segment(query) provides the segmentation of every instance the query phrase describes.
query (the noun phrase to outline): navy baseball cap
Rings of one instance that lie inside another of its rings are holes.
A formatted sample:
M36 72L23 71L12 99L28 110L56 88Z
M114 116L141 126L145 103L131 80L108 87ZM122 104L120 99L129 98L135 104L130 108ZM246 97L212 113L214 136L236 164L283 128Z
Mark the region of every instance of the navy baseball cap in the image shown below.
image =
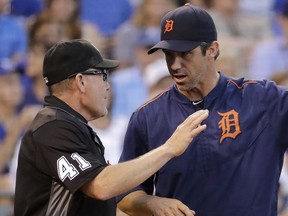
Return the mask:
M44 80L47 86L54 84L66 79L70 76L76 73L80 73L90 68L113 69L119 66L119 61L115 60L107 59L102 58L101 54L95 46L89 42L85 40L81 39L77 39L69 41L60 42L55 45L49 49L45 55L43 65L43 74Z
M148 52L148 54L151 54L159 49L165 49L178 52L184 52L189 51L197 47L203 42L211 42L217 40L217 33L215 25L213 20L211 16L203 9L192 5L188 3L183 6L177 8L169 12L162 18L161 25L161 41L152 47Z

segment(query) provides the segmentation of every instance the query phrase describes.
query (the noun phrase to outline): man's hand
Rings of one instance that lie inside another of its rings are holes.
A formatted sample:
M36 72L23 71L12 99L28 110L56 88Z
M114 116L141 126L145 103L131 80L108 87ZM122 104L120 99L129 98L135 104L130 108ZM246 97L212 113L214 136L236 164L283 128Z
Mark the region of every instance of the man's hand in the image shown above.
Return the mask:
M149 195L143 191L139 190L131 193L126 196L118 203L118 207L120 208L129 215L134 216L189 216L193 216L197 214L192 210L180 201L179 200L151 195Z
M151 196L148 202L147 203L149 209L153 212L153 216L192 216L196 215L195 211L191 210L185 205L180 201L175 199L165 198L155 196Z
M201 132L206 129L206 125L201 125L202 121L206 119L208 117L209 111L207 110L199 110L188 117L184 122L180 124L170 138L166 141L165 145L171 150L171 152L174 156L178 156L182 154L187 148L192 141L194 137L195 137Z

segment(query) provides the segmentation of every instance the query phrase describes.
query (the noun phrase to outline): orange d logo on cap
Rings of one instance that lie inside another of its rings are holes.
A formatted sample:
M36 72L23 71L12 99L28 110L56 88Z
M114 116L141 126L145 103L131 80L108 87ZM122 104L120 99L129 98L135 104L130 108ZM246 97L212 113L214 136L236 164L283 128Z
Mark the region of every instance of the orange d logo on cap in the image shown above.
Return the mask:
M167 32L169 32L173 30L174 21L172 20L166 20L166 22L164 34Z
M217 40L217 31L213 20L209 13L203 9L199 7L193 6L191 4L187 4L187 5L176 8L172 10L165 14L161 21L161 32L160 41L148 50L148 54L151 54L159 49L172 51L177 52L186 52L196 48L198 46L203 42L209 43Z

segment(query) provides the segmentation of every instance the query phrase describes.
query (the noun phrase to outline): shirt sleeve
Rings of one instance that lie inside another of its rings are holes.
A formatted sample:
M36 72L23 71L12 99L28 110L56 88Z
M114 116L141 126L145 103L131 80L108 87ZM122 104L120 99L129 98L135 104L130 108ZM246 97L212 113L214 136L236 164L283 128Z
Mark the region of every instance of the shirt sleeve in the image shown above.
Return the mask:
M266 91L265 95L265 99L267 110L269 117L271 128L273 128L277 138L281 144L286 150L288 143L288 135L287 131L288 115L288 89L281 86L277 86L274 82L270 82L268 81L265 86Z
M101 172L102 169L107 165L97 145L87 127L87 131L79 130L79 126L64 121L54 121L46 124L40 128L34 133L33 137L37 149L35 157L36 157L36 163L39 169L43 171L44 173L61 182L73 193L86 183L90 181Z

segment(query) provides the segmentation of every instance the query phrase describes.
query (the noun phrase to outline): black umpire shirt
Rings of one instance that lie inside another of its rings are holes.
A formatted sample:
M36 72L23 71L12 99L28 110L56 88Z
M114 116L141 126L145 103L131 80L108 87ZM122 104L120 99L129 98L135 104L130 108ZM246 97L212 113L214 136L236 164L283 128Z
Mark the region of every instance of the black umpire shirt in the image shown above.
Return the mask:
M19 155L15 196L15 205L14 210L15 216L116 216L116 203L114 198L106 201L97 200L86 196L79 190L83 185L96 177L107 164L104 158L104 148L100 140L90 127L87 125L87 121L78 113L58 98L53 96L46 96L44 107L38 114L24 136L22 142Z

